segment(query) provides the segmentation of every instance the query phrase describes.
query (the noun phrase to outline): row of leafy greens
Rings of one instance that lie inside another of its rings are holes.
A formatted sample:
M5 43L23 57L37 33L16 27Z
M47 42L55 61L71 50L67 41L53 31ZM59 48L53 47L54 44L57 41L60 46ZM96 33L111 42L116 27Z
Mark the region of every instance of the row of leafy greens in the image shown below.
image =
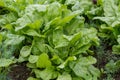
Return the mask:
M100 6L96 8L95 7L92 11L88 11L87 15L93 20L95 21L99 21L101 22L97 22L95 26L101 26L99 27L99 31L98 35L103 38L107 40L108 41L110 41L105 43L109 43L108 46L112 46L112 51L113 55L115 55L118 57L114 57L118 59L112 59L112 56L109 62L105 65L105 71L106 69L105 73L107 74L107 78L104 80L111 80L115 79L114 76L116 76L116 73L119 72L120 68L120 61L119 57L120 53L120 18L119 20L120 14L120 1L118 0L98 0L97 6L98 5ZM100 13L99 15L98 12ZM104 12L102 13L99 12Z
M31 76L27 79L30 80L49 80L53 79L58 80L97 80L100 76L100 70L93 66L97 61L93 56L94 53L90 48L94 46L99 46L99 41L97 29L94 27L102 25L101 26L100 28L102 32L99 33L100 36L108 37L110 40L111 38L114 40L118 39L118 44L119 42L119 30L118 32L119 24L119 10L117 6L115 4L113 0L98 0L98 1L97 5L93 4L91 0L36 0L1 0L0 3L0 72L2 73L3 66L4 67L8 67L13 64L27 62L26 66L31 69L32 73L36 75L35 76ZM120 46L119 45L115 45L114 47L113 45L113 53L115 53L119 50ZM94 20L99 20L102 22L100 23L96 22L95 24ZM108 35L105 33L107 29L110 33L110 35ZM104 14L101 12L104 11Z

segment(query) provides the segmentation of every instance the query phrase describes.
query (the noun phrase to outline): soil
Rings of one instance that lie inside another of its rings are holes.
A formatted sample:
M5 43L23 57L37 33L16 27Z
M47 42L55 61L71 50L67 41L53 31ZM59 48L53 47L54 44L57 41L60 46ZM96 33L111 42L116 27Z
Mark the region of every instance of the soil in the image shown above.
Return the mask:
M100 47L96 48L93 47L92 50L95 52L95 56L94 57L96 57L97 60L97 63L95 65L97 68L99 68L99 69L105 69L105 66L111 60L117 61L120 58L120 56L117 56L117 55L112 54L112 45L111 46L108 44L108 41L105 41L105 42L101 42ZM113 76L113 78L114 80L120 80L120 70L119 70L115 73L110 75ZM99 80L107 80L106 78L108 77L108 75L104 73L103 74L101 74L101 76ZM107 42L107 43L106 43Z
M114 76L115 80L120 80L120 71L118 71L115 76L115 78Z
M27 80L27 79L30 75L31 71L25 66L25 63L18 65L16 65L12 66L12 67L8 75L12 80Z

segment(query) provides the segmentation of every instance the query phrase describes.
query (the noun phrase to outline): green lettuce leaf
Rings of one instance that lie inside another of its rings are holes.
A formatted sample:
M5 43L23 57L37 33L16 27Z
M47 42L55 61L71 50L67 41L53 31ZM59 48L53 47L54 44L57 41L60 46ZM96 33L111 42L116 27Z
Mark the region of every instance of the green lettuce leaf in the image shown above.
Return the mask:
M54 29L53 36L53 43L55 46L55 48L58 48L68 46L68 42L69 44L68 40L63 37L63 31L60 29L56 29L55 31Z
M31 51L31 46L23 46L21 50L20 49L20 54L22 57L26 57L30 55Z
M72 79L71 75L67 73L63 73L63 74L58 76L57 80L72 80Z
M36 66L40 68L46 68L51 66L52 65L50 59L49 61L49 57L46 53L42 53L39 57L36 63Z
M5 44L8 45L18 45L26 38L24 36L12 34L8 34L7 37L6 41L5 39Z
M92 64L95 64L96 63L96 59L91 56L87 56L89 57L82 57L77 60L79 61L74 61L70 63L69 64L70 68L72 69L76 76L84 78L86 80L95 80L93 79L97 80L97 77L99 77L100 73L98 69L92 66ZM92 72L88 72L93 70L91 70L91 69L95 70L96 71L94 74L94 71ZM96 72L98 74L95 75ZM93 74L94 77L92 77Z
M0 67L7 67L13 63L14 63L12 59L10 59L0 58Z
M48 67L50 68L47 68L42 71L38 70L39 69L34 69L34 71L36 75L37 78L41 78L42 80L46 80L55 79L58 75L59 73L55 71L53 67Z
M38 56L34 55L30 55L28 59L29 62L32 63L36 63L38 59Z
M110 26L114 27L120 24L120 22L118 21L120 21L119 17L120 17L118 6L115 4L115 0L107 0L109 1L104 0L103 4L104 16L102 17L94 17L94 19L98 19L106 23Z

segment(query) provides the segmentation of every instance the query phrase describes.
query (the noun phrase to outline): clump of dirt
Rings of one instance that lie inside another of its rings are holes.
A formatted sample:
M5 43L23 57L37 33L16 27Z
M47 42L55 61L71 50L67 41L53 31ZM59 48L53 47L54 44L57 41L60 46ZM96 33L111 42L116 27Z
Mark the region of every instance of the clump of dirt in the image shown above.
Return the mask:
M30 75L31 72L26 66L24 62L23 64L17 65L12 66L8 75L12 80L27 80L27 79Z

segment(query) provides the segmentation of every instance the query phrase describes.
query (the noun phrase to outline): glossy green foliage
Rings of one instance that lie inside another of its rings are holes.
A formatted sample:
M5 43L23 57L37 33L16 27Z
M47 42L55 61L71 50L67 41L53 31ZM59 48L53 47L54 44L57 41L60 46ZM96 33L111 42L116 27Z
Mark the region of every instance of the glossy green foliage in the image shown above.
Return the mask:
M9 0L0 0L0 4L4 3L4 5L0 5L6 9L4 10L9 11L9 12L0 13L0 29L1 27L0 36L1 54L5 54L9 53L4 51L9 47L12 48L13 46L13 51L10 52L12 56L5 57L0 55L1 59L4 59L4 64L0 63L0 67L7 67L13 63L12 60L13 60L18 63L27 62L27 67L30 68L35 76L27 78L29 79L27 80L49 80L53 79L60 80L97 80L100 75L100 70L96 68L92 65L97 62L95 58L90 53L90 48L93 46L98 46L99 44L99 39L97 35L97 29L90 25L87 25L85 16L82 15L84 14L91 15L91 14L87 12L90 11L94 6L91 0L45 0ZM17 57L15 56L13 55L17 55ZM71 8L68 7L70 6Z

